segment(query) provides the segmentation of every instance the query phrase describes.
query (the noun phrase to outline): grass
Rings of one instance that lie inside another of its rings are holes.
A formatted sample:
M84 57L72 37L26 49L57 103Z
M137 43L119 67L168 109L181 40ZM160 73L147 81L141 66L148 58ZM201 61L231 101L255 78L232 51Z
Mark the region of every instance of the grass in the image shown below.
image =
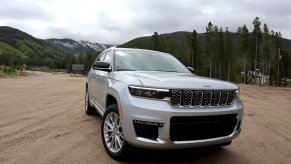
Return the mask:
M0 70L0 77L13 77L17 76L17 73L15 72L5 72L2 70Z

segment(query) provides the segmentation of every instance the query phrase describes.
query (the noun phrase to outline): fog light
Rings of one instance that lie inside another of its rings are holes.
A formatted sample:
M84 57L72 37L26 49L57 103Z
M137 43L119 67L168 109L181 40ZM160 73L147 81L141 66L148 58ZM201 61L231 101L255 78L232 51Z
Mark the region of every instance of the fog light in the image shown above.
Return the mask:
M149 139L153 139L154 140L158 138L158 129L163 126L163 123L153 122L143 121L137 120L133 120L134 127L137 137L140 137Z
M153 122L143 121L137 120L133 120L133 123L138 124L152 126L159 127L163 127L163 123Z

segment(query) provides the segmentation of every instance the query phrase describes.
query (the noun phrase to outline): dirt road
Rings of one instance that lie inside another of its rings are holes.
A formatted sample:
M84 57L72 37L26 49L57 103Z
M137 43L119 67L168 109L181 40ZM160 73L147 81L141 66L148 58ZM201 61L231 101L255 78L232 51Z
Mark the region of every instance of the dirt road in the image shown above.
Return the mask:
M0 78L0 163L114 163L118 163L108 156L103 147L100 135L100 130L101 118L98 116L86 116L83 110L84 106L84 89L85 77L73 77L63 74L55 74L39 72L34 72L32 76L12 78ZM256 87L257 86L241 85L241 98L245 105L245 114L242 133L231 145L224 148L210 148L164 151L159 151L139 150L132 153L132 158L128 162L139 163L143 162L150 163L178 163L251 163L291 163L291 89Z

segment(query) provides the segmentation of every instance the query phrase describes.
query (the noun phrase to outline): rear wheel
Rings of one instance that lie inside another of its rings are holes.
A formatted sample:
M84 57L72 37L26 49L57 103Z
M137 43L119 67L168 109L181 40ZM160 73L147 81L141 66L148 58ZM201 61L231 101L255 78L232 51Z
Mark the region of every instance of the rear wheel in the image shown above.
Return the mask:
M123 159L128 153L128 144L124 138L123 132L122 129L120 117L118 111L118 105L114 104L108 107L103 117L102 126L101 131L103 144L106 150L109 155L116 159Z
M92 115L96 114L96 109L90 105L89 99L89 95L88 90L86 87L85 100L85 113L88 115Z

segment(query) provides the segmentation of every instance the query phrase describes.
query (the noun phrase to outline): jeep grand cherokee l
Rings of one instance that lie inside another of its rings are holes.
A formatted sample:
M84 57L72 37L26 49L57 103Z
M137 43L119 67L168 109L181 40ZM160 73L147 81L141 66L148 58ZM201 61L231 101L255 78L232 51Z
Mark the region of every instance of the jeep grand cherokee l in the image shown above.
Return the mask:
M108 154L115 158L123 157L128 151L128 147L130 146L154 149L171 149L197 147L212 145L228 145L240 133L243 114L243 105L239 97L239 87L235 84L214 79L197 76L193 74L193 69L187 68L171 55L166 53L137 49L111 48L102 52L97 58L88 74L86 82L85 107L85 113L90 114L99 113L103 118L101 130L103 144Z

